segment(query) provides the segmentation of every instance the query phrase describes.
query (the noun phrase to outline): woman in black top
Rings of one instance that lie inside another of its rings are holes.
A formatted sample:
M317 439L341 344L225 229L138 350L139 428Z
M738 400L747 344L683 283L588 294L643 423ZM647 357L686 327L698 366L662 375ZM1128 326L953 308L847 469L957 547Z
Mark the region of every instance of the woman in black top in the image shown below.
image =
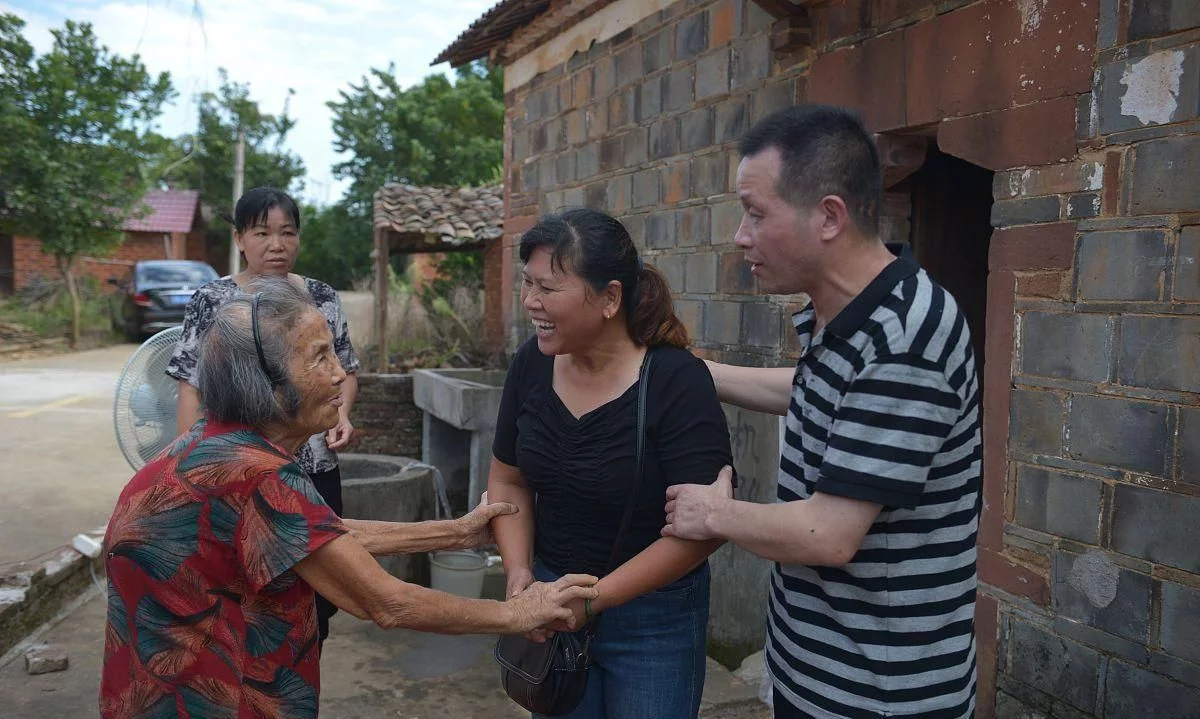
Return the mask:
M731 459L728 428L707 367L687 351L688 333L674 313L669 287L657 271L643 264L625 228L615 219L595 210L579 209L545 217L522 237L519 254L524 262L522 300L536 333L517 353L507 376L499 414L488 488L489 500L515 503L521 511L491 523L504 560L509 596L517 595L534 581L579 571L601 576L598 599L574 607L578 627L602 615L594 641L587 693L581 705L568 716L578 719L692 719L697 715L703 687L709 580L707 558L721 543L661 538L667 485L711 481ZM636 410L640 369L648 351L654 354L647 380L645 465L640 485L635 488ZM636 490L634 512L618 551L616 569L605 574L627 500Z

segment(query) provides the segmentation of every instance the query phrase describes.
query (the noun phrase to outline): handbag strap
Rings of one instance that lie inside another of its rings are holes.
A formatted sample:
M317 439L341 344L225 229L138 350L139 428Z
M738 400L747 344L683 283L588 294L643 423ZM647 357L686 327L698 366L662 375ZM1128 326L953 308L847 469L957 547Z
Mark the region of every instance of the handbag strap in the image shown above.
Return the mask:
M613 546L605 573L610 573L616 568L621 542L631 520L636 501L637 492L640 487L644 469L646 401L649 372L654 351L648 347L640 369L636 416L636 466L633 484ZM584 630L585 643L582 652L586 655L589 651L591 642L596 633L600 617L595 617Z
M622 539L630 523L636 502L636 498L643 476L644 468L646 400L648 385L648 378L653 355L653 350L648 347L640 369L638 397L636 411L636 467L633 486L626 504L621 523L613 546L605 574L611 573L616 567Z

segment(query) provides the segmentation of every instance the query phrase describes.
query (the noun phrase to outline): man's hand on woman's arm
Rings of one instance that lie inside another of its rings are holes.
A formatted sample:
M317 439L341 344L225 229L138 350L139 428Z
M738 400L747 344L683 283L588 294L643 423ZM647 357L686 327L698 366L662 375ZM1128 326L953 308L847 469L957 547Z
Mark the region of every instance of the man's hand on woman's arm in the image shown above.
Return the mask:
M852 559L882 508L880 504L818 492L808 499L774 504L760 504L733 499L731 482L732 470L726 466L712 485L677 485L667 488L667 524L662 531L663 536L697 540L708 539L729 540L758 555L779 563L839 567Z

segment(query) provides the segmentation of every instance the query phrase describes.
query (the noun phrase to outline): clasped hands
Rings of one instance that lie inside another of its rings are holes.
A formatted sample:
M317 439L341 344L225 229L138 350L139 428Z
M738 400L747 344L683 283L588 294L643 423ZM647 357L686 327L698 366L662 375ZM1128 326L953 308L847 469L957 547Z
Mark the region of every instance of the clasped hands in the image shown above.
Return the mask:
M671 485L666 492L666 524L661 531L662 536L698 541L717 538L711 527L710 518L725 503L733 498L733 468L725 465L719 473L715 481L709 485ZM530 641L543 642L559 631L572 631L586 625L589 619L587 605L583 599L574 599L565 605L573 614L572 620L557 620L525 634ZM510 599L519 595L535 582L530 568L518 568L508 572L506 595Z
M558 605L570 610L570 616L562 616L538 628L528 631L525 635L534 641L543 642L556 631L572 631L586 623L585 599L594 598L595 590L586 590L586 596L577 589L571 591L570 587L593 587L598 580L593 576L571 574L544 585L557 587L560 591L554 595L563 601ZM471 548L491 543L490 521L496 517L518 513L518 506L505 502L489 503L485 490L478 506L468 514L457 520L461 548ZM507 583L506 597L512 600L536 584L531 570L525 569L510 573Z

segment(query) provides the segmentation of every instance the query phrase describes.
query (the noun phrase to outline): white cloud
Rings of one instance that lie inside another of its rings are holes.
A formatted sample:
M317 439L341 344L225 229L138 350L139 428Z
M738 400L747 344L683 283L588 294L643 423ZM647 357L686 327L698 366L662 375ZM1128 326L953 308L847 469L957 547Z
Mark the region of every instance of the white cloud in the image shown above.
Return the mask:
M226 67L232 80L249 84L251 95L268 113L282 111L289 87L295 90L288 109L297 122L286 144L304 159L308 172L306 196L322 202L337 200L347 183L333 180L331 167L338 159L332 148L331 116L325 102L338 99L338 91L359 80L372 68L385 68L392 62L402 84L408 86L435 72L449 72L448 66L429 67L431 60L498 0L259 0L253 3L237 0L0 0L0 12L12 12L27 21L26 36L40 52L50 46L49 29L61 27L65 19L91 22L100 41L121 56L138 52L151 72L169 71L180 96L161 118L161 130L173 136L195 129L195 93L217 89L217 68ZM199 5L203 27L192 11Z

